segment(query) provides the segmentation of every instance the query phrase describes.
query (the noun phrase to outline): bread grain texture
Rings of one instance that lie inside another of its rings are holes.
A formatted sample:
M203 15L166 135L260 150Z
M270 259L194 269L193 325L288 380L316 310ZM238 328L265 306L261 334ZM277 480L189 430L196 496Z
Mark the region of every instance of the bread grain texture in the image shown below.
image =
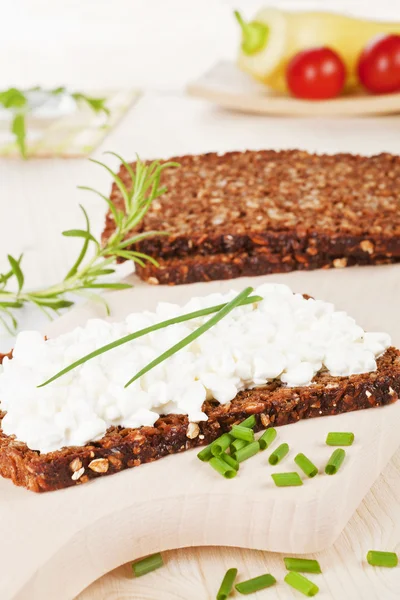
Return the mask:
M24 443L4 434L0 428L0 475L10 479L17 485L36 492L56 490L85 483L91 480L154 461L165 456L207 444L250 415L256 415L255 431L296 422L301 419L332 415L363 409L383 406L395 402L400 397L400 351L390 347L377 361L377 370L374 372L346 377L333 377L323 371L314 378L312 385L305 387L289 388L279 381L274 381L265 386L240 392L229 404L223 405L210 401L204 402L203 409L208 416L208 420L199 424L189 423L186 415L169 415L160 417L153 427L143 427L135 429L111 427L103 438L82 447L68 447L45 455L29 449Z
M164 171L162 183L168 190L154 202L137 230L129 234L154 230L169 232L166 236L156 236L141 241L134 248L150 255L159 262L159 267L149 264L137 267L138 276L151 283L179 284L298 270L391 263L400 261L400 157L388 154L367 157L348 154L318 155L299 150L279 151L266 150L173 157L182 167ZM113 233L115 226L112 215L108 213L103 236L104 241ZM124 209L120 192L114 183L110 196L119 208ZM123 166L118 174L129 189L129 174Z

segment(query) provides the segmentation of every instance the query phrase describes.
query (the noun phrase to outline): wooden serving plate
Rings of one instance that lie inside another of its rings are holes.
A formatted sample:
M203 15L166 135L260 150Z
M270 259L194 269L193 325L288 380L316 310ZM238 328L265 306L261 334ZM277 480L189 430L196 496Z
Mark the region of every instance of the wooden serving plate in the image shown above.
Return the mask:
M332 100L318 101L307 101L279 94L254 80L248 74L241 72L233 62L223 61L218 63L201 77L188 85L187 90L190 95L208 100L222 107L243 112L271 115L304 116L362 116L400 113L400 93L377 95L369 95L362 92L341 96Z
M277 442L288 441L292 452L279 467L272 468L268 463L268 450L243 465L237 477L230 481L223 479L207 465L198 461L195 451L186 452L80 486L65 490L36 495L5 480L0 480L0 513L2 517L0 599L5 600L70 600L97 578L124 563L157 551L192 546L233 546L298 554L320 551L334 542L369 489L399 445L400 404L332 417L311 420L279 428ZM400 323L398 317L400 265L393 266L296 273L175 287L149 286L135 280L135 289L108 294L114 318L119 319L133 310L152 309L159 300L185 302L189 297L232 288L239 290L250 284L255 286L265 281L276 281L289 284L294 291L302 291L334 303L352 314L365 329L390 331L394 344L400 345ZM298 450L310 455L322 472L332 449L324 444L326 433L331 430L354 431L357 440L348 451L342 470L334 477L321 475L298 488L275 488L270 475L273 471L294 470L293 457ZM79 306L46 329L46 333L54 335L84 322L89 317L101 315L99 306Z

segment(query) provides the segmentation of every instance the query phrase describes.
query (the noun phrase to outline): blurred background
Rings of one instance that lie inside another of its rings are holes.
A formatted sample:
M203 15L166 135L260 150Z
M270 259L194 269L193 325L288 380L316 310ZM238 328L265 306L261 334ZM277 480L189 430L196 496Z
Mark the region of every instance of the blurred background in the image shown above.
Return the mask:
M263 6L270 5L285 9L331 10L382 19L400 20L400 0L135 0L13 0L2 4L0 27L0 52L2 57L0 73L0 87L40 85L44 86L65 85L90 88L116 87L143 87L160 90L182 89L187 82L197 77L219 59L232 59L236 53L240 32L232 14L234 9L240 9L245 17L250 18Z

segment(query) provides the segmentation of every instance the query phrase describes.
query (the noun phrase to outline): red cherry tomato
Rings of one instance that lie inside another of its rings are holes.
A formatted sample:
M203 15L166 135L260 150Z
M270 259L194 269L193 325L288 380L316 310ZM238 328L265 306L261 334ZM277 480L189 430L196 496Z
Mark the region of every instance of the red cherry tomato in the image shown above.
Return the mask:
M303 51L294 56L289 63L286 70L286 76L288 88L294 96L305 99L320 100L336 97L343 89L346 78L346 69L342 60L338 54L330 48L322 47Z
M365 48L360 57L358 65L358 74L360 81L368 91L378 94L400 91L400 35L390 35L376 38Z

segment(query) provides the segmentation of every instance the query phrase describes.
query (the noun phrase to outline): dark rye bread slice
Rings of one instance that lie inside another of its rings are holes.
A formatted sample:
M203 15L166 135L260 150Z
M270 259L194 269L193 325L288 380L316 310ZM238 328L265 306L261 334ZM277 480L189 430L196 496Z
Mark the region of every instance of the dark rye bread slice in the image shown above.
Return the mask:
M160 261L160 269L150 266L136 268L139 276L152 283L182 283L297 270L395 262L400 260L400 157L388 154L366 157L347 154L317 155L298 150L284 151L251 151L176 157L171 159L180 163L181 168L165 170L162 181L168 191L155 201L137 231L159 230L169 232L169 236L160 236L143 240L135 247ZM108 213L103 238L107 239L115 229L112 216ZM120 192L114 183L111 194L112 200L122 209L124 204ZM123 166L118 174L129 188L129 175Z
M81 484L93 479L145 463L154 461L164 456L209 443L231 428L232 424L240 422L253 413L256 417L256 431L269 426L280 426L306 418L340 414L345 412L385 405L395 402L400 396L400 351L390 347L377 361L378 368L375 372L345 377L333 377L326 373L320 373L314 378L312 386L289 388L277 381L256 389L240 392L233 401L225 405L210 401L204 403L203 409L208 416L208 421L190 425L185 415L171 415L160 417L153 427L143 427L136 429L110 428L102 439L82 447L72 447L46 454L30 450L24 443L5 435L0 429L0 475L11 479L15 484L36 492L50 491Z

